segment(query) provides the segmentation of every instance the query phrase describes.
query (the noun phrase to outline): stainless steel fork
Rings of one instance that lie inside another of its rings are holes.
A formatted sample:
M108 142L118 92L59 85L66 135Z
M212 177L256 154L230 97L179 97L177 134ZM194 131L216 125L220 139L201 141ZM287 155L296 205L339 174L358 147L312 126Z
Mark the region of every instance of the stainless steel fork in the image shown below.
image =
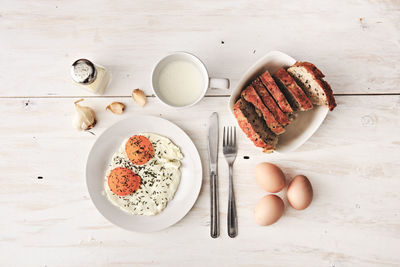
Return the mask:
M237 153L236 140L236 127L224 127L223 134L223 153L229 166L229 191L228 214L227 222L228 230L228 235L232 238L236 237L238 233L238 228L236 206L234 193L233 182L233 164L236 158Z

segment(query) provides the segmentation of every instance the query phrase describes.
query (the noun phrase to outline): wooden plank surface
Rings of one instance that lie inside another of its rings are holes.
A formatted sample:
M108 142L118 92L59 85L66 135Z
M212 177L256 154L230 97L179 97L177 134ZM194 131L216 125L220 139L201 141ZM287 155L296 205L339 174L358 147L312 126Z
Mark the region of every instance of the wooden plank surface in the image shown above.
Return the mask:
M313 1L250 1L245 0L231 1L124 1L94 1L2 0L0 8L0 81L0 96L68 96L91 95L71 84L69 67L75 59L85 57L105 66L113 73L113 81L106 95L113 96L125 96L130 94L132 89L139 87L151 94L150 75L155 63L168 52L181 50L195 53L205 62L211 76L231 78L232 88L244 72L257 59L271 50L281 50L299 60L312 61L324 71L337 94L374 93L400 93L400 68L398 63L400 59L400 2L387 0L373 1L325 1L317 4ZM226 90L212 90L209 95L228 95Z
M2 0L0 6L0 168L0 266L235 266L400 266L400 224L399 189L400 155L400 2L391 0L321 1L225 1L154 1L115 1ZM206 133L208 116L214 111L219 112L221 125L236 125L227 107L230 90L209 90L207 97L194 107L183 112L165 108L153 97L148 98L149 104L143 109L134 104L129 96L133 88L141 88L151 95L150 76L155 63L166 54L173 51L187 51L196 54L206 64L211 77L228 77L233 89L243 73L259 58L271 50L280 50L299 60L311 61L323 70L337 97L338 106L309 141L294 153L266 155L257 150L243 134L239 133L239 152L234 169L239 221L239 236L232 240L226 234L226 216L228 192L227 166L221 152L219 161L221 222L221 237L214 240L209 237L209 189ZM160 116L172 121L189 134L200 152L204 170L203 186L195 206L179 223L161 232L149 234L132 233L115 227L102 217L90 201L85 184L84 167L89 150L98 136L115 122L136 114ZM287 180L299 173L309 176L314 188L315 198L308 210L296 211L288 207L279 222L270 227L259 227L253 221L253 209L257 201L266 193L258 187L253 176L254 166L261 161L275 162L284 170ZM104 97L95 96L72 84L69 69L72 62L82 56L106 66L114 78ZM71 125L73 102L80 97L86 97L85 102L96 110L98 123L91 133L75 131ZM126 112L119 117L103 109L113 101L121 101L127 104Z
M338 96L338 109L331 113L316 134L296 152L282 155L276 154L266 155L254 148L241 132L239 136L239 152L234 169L239 221L239 236L232 240L226 234L226 215L228 191L227 166L221 152L219 161L221 221L221 237L213 240L209 235L209 190L206 130L207 118L212 111L219 111L221 125L234 125L235 121L228 110L226 97L208 97L198 105L185 111L185 117L178 111L162 108L155 98L149 98L149 104L143 109L134 104L130 98L94 98L84 101L96 109L98 122L92 133L75 131L71 126L74 98L38 98L0 99L1 128L0 135L1 154L0 209L2 216L0 223L0 262L5 266L130 266L134 265L177 266L231 266L236 265L259 266L396 266L400 264L398 249L400 245L400 196L396 189L400 187L399 172L400 126L400 96ZM90 147L103 131L117 121L136 114L148 114L163 117L175 123L190 135L199 151L203 162L204 177L202 191L194 207L183 220L165 231L149 234L132 233L115 227L102 217L91 202L85 186L84 165ZM257 201L266 193L258 187L253 176L254 166L261 161L271 161L282 167L288 179L301 172L309 177L314 187L315 199L306 211L296 211L288 207L280 221L271 227L258 227L253 220L253 209ZM126 113L120 116L105 111L104 107L113 100L127 103Z

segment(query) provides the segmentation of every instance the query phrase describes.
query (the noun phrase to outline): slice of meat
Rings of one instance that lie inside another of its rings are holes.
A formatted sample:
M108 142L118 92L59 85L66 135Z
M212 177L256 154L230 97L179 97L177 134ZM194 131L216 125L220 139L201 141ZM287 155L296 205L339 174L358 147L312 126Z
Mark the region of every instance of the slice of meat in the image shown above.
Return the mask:
M297 110L303 111L308 110L313 108L313 104L300 87L296 83L295 81L284 68L280 68L273 76L274 80L292 107L293 111L299 111Z
M265 71L264 73L260 75L260 78L262 82L276 102L281 110L286 113L293 113L293 111L287 100L276 84L274 80L268 71Z
M275 134L270 131L266 125L264 120L259 117L256 113L253 106L242 99L239 99L234 106L234 113L239 125L242 130L247 136L254 144L255 146L263 148L264 152L269 153L275 150L278 138Z
M252 83L253 87L261 98L266 107L268 108L278 122L284 126L290 123L290 119L288 117L279 107L270 94L264 86L262 82L259 78L256 78Z
M324 75L316 66L311 63L307 62L297 62L287 70L288 72L301 87L306 94L315 105L323 105L328 106L329 110L333 110L336 106L335 98L334 98L332 89L328 83L323 79Z
M244 100L252 104L257 114L260 118L263 118L266 124L269 128L270 130L276 134L280 134L284 133L284 129L279 122L278 122L270 111L264 104L253 87L252 86L248 86L245 90L242 91L241 95Z

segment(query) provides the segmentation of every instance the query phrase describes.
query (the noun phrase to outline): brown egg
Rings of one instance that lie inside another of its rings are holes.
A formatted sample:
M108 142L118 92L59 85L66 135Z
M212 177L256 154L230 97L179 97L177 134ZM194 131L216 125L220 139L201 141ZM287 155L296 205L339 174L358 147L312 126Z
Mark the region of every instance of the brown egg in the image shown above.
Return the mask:
M293 178L293 179L289 184L287 191L287 198L289 203L293 208L298 210L302 210L308 207L312 201L313 197L313 191L312 186L310 182L306 176L302 175L298 175Z
M262 188L268 192L275 193L276 193L282 190L285 186L285 178L284 174L281 169L277 166L273 164L265 162L258 164L255 169L255 176L258 183Z
M279 196L273 195L268 195L260 199L255 208L254 212L254 216L256 223L262 226L265 226L270 225L274 223L279 220L279 219L282 215L284 211L284 204L282 200Z

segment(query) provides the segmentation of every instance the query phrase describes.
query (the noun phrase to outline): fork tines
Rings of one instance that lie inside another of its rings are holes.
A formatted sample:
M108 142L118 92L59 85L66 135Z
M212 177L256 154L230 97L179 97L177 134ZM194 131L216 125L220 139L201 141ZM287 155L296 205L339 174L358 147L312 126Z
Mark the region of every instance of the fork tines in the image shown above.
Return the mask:
M236 147L236 127L232 127L230 126L228 127L224 127L223 132L223 147Z

